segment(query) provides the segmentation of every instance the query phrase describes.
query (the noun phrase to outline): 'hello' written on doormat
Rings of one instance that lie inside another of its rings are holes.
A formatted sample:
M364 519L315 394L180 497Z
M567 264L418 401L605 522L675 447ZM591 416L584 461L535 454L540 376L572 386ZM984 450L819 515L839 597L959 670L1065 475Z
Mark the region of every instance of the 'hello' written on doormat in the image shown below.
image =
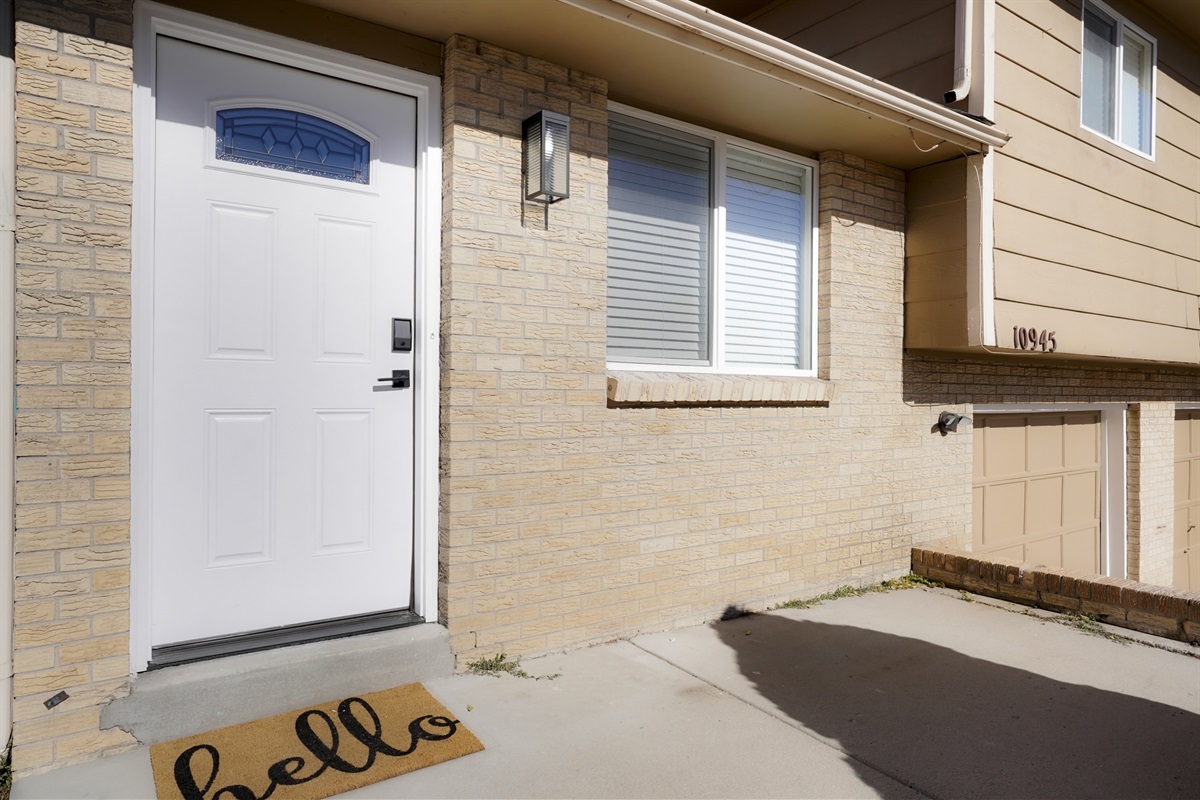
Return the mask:
M483 748L477 739L419 685L412 685L314 707L155 746L151 754L159 796L187 800L281 800L288 797L326 797Z

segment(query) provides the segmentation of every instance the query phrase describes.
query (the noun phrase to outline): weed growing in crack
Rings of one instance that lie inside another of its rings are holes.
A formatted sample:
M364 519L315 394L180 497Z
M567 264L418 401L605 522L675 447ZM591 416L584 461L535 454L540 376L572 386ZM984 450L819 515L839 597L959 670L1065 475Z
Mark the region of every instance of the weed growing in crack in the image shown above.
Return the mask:
M7 750L0 760L0 800L9 800L12 788L12 768L11 764L12 746L11 734Z
M1054 621L1090 635L1096 636L1128 646L1132 640L1127 637L1113 633L1105 629L1096 618L1086 614L1066 614L1054 618Z
M829 592L807 599L787 601L776 608L801 609L811 608L825 601L847 597L922 587L929 588L941 588L943 584L929 580L921 576L911 573L902 577L860 587L846 585Z
M481 658L467 664L468 671L474 674L487 675L499 677L501 673L506 673L515 677L538 680L553 680L561 676L561 673L534 676L521 667L519 659L509 660L507 655L502 652L494 656Z

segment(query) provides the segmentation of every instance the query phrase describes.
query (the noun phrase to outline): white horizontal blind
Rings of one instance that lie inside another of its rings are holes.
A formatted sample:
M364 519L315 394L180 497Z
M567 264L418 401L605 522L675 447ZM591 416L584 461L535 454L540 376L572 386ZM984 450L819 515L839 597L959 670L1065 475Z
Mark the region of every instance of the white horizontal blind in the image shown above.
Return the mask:
M1151 148L1150 135L1152 112L1151 48L1149 44L1127 30L1123 37L1122 57L1121 114L1121 129L1120 142L1149 154Z
M613 120L609 127L608 296L608 360L657 363L705 363L709 359L710 179L711 147L649 128L629 126Z
M1085 6L1084 15L1083 83L1082 90L1083 124L1093 130L1111 137L1115 137L1115 116L1117 28L1116 21L1089 6Z
M802 369L811 368L810 314L811 302L806 241L809 226L808 187L810 182L809 167L736 147L729 147L726 165L725 298L725 362L730 364Z

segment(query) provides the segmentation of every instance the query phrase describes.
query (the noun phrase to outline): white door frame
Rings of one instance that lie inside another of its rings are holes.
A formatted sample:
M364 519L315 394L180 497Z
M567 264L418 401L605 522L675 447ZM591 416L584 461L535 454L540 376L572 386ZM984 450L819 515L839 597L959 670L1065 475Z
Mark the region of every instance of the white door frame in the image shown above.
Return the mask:
M1025 405L974 405L972 413L976 415L1051 413L1065 413L1085 411L1099 411L1101 415L1101 477L1103 500L1101 511L1101 568L1103 575L1124 579L1127 575L1127 458L1127 405L1122 403L1077 404L1048 404Z
M151 656L149 496L152 470L149 442L154 410L151 401L153 353L154 203L156 42L161 34L410 96L417 102L417 166L414 351L414 511L413 574L414 613L436 620L437 598L439 332L440 308L441 128L439 78L155 3L139 2L135 9L134 62L134 150L132 328L132 434L131 457L132 505L131 536L132 552L130 654L132 672L144 671Z

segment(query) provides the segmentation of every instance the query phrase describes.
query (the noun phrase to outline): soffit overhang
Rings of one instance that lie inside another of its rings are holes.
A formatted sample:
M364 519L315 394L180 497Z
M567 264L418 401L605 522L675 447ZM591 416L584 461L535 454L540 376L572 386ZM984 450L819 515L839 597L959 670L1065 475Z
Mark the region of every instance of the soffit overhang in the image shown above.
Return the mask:
M610 99L803 154L835 148L901 169L909 169L1000 146L1009 137L995 127L900 90L684 0L346 0L302 0L308 4L441 42L457 33L607 79Z
M1194 0L1143 0L1143 4L1156 13L1185 36L1191 39L1194 44L1200 44L1200 5Z

